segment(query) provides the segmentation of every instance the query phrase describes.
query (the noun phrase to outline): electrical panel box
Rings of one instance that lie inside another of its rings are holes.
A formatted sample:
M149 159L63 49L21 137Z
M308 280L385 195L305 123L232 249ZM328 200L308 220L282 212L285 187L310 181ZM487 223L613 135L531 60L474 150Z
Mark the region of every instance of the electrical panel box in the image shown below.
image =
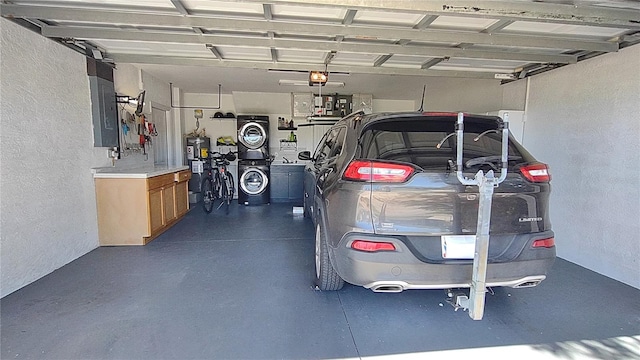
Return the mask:
M344 117L352 112L352 95L347 95L331 94L321 96L315 95L314 108L314 116Z
M353 112L352 105L352 95L336 95L335 99L334 112L334 116L344 117L344 116L348 115Z
M292 118L305 118L309 116L313 115L313 94L310 92L306 93L292 93Z
M108 65L98 62L93 59L87 59L87 71L89 78L93 124L94 143L94 147L115 147L119 146L119 139L118 120L115 90L113 80L113 69Z

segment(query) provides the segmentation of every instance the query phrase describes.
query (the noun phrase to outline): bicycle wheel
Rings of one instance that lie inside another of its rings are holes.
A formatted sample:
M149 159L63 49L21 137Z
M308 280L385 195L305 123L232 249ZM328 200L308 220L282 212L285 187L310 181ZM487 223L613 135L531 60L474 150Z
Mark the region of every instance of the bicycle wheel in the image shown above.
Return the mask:
M218 209L224 204L223 197L223 181L222 181L220 173L216 173L214 177L213 188L214 197L213 202L213 207L217 208Z
M221 192L222 196L221 198L221 202L219 206L220 207L224 205L225 207L225 213L228 214L229 212L229 204L230 202L228 190L228 185L226 179L222 182L222 187Z
M235 190L234 179L231 173L227 173L227 191L229 195L227 200L228 206L233 201L234 193L235 195Z
M213 182L211 177L207 176L202 182L201 188L203 197L203 208L206 213L211 213L212 209L213 211L215 195Z

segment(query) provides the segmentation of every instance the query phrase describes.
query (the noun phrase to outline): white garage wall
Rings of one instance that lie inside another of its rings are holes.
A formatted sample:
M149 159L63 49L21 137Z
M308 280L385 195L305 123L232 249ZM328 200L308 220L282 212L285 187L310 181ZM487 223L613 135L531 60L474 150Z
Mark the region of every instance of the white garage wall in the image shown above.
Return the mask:
M0 20L1 32L1 107L2 129L0 137L1 200L1 269L0 296L4 296L66 264L98 246L94 185L90 169L97 162L94 157L89 84L84 57L65 47L27 30L4 19ZM100 155L106 157L106 150Z
M0 298L34 281L90 251L98 246L97 219L92 168L112 165L106 148L93 147L91 100L85 57L65 47L4 19L0 19L1 40L0 53L0 115L2 119L0 137L0 191L2 200L0 206ZM122 66L115 73L116 92L135 96L141 86L146 90L149 101L169 108L169 85L131 66ZM153 166L153 149L148 161L140 153L115 162L118 168Z
M551 215L559 256L635 287L640 288L640 192L640 44L613 54L609 54L539 75L531 78L525 137L525 145L539 160L550 164L552 173Z
M374 112L381 112L416 111L419 107L419 103L417 106L414 100L399 100L377 99L373 99L372 107Z
M480 79L443 79L436 84L427 85L424 106L424 111L462 111L479 114L490 111L501 109L503 92L499 81ZM414 97L417 110L421 102L421 93Z

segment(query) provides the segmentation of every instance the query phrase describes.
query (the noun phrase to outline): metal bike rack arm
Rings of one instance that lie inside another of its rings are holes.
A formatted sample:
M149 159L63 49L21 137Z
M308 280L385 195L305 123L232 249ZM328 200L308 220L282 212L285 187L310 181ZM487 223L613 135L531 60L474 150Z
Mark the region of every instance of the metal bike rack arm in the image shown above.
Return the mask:
M506 114L501 128L502 136L501 173L499 178L495 178L493 170L491 170L485 175L481 169L477 172L474 179L464 178L463 171L464 113L458 113L456 130L457 138L457 165L456 172L458 180L464 185L476 185L479 189L479 205L472 277L469 300L469 316L475 320L481 320L484 312L486 285L486 278L488 259L489 235L493 189L506 179L508 162L508 114Z

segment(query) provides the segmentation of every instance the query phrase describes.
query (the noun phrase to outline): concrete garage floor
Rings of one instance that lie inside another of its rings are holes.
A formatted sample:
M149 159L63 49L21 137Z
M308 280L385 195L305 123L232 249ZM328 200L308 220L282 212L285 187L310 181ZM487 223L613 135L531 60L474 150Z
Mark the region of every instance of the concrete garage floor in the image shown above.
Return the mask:
M445 301L444 291L410 291L398 294L377 294L362 288L348 285L340 292L320 292L313 289L313 227L308 220L293 217L290 205L246 207L235 204L227 217L221 210L206 216L197 206L177 225L145 247L102 247L1 300L1 359L277 359L408 358L451 359L481 355L497 358L640 359L640 291L563 260L557 261L549 277L539 287L530 289L498 289L487 300L484 320L473 322L464 311L455 312Z

